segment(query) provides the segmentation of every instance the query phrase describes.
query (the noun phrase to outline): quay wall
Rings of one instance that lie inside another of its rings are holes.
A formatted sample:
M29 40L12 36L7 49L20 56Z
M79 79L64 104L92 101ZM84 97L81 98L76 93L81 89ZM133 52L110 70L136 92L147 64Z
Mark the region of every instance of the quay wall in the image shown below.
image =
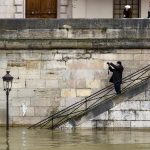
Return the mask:
M124 77L149 64L150 64L150 19L55 19L18 19L14 20L8 19L2 19L0 22L0 77L5 76L6 70L10 70L10 74L14 77L12 91L10 92L9 103L10 123L12 126L19 125L26 125L33 124L58 111L107 86L110 85L109 80L111 73L108 76L108 69L107 62L114 62L121 60L125 69L123 75ZM145 91L131 100L122 103L109 111L97 117L99 127L150 127L150 89L145 89ZM3 83L1 79L0 84L0 124L4 125L6 121L6 95L4 90L3 92ZM95 122L90 121L87 123L83 123L82 127L93 127ZM107 123L101 123L102 121Z

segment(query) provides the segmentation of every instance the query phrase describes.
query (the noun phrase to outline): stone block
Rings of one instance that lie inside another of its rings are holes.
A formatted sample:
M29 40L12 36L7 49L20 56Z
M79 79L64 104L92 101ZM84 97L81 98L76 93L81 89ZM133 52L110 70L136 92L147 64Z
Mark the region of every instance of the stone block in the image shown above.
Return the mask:
M15 0L14 3L16 5L23 5L24 1L23 3L23 0Z
M58 50L58 54L85 54L86 52L86 50L82 49L63 49L61 50L62 49Z
M150 49L143 49L142 48L141 53L145 54L149 54L150 53Z
M77 96L79 97L83 97L91 95L91 90L89 89L77 89Z
M84 29L73 29L68 31L71 31L69 33L72 35L71 38L82 39L89 39L94 37L95 38L92 30ZM84 40L83 42L85 42ZM99 37L100 39L100 36ZM90 43L90 42L89 41L89 43Z
M116 54L101 54L100 56L102 61L103 60L108 62L109 61L114 61L118 60L118 55Z
M136 120L143 121L145 121L150 120L150 111L136 111Z
M61 89L36 89L34 90L35 94L35 97L44 98L52 98L52 99L56 98L60 98L61 94Z
M67 88L71 89L75 89L77 86L76 85L76 81L74 80L65 80L61 79L63 80L59 80L59 88L63 89Z
M55 60L59 61L62 60L62 54L54 54L56 53L52 54L49 53L45 52L47 53L42 53L42 61L50 61Z
M66 104L65 108L72 105L81 100L81 98L77 97L66 97L65 100L65 106ZM82 108L81 106L80 108Z
M131 126L131 121L114 121L114 128L130 128Z
M64 61L47 61L46 63L45 61L46 68L49 69L66 69L66 65Z
M107 69L102 68L104 69L99 69L95 70L94 75L94 79L98 81L99 80L100 81L104 79L107 79L108 81L108 78L111 74L108 76L108 67L107 65Z
M139 94L130 99L131 100L135 101L138 100L138 101L141 100L139 101L145 100L145 92L143 92Z
M17 6L16 8L16 12L19 13L23 13L23 6Z
M17 96L15 97L21 98L25 98L26 97L27 98L35 96L35 94L34 89L28 88L30 89L23 88L25 89L19 89L21 88L17 89L16 94L17 92Z
M50 37L54 39L63 39L68 38L68 31L66 29L62 28L61 29L57 29L50 31ZM56 45L55 41L54 42ZM64 13L64 15L65 15L65 14ZM60 41L61 43L61 40Z
M103 62L99 60L91 60L87 59L89 60L71 60L67 62L67 65L69 69L94 69L92 70L96 69L94 70L101 69L103 68Z
M102 60L107 61L116 61L121 60L121 61L125 60L129 60L127 61L132 60L134 59L132 58L134 58L132 54L101 54L100 56ZM119 59L118 60L118 58L119 58Z
M24 18L24 17L23 13L15 13L15 18ZM19 10L20 12L20 9Z
M64 6L60 6L60 13L67 13L67 8Z
M18 117L21 116L20 107L10 107L10 115L11 117L18 116Z
M35 117L44 117L49 116L52 110L52 108L50 107L35 107Z
M46 88L46 80L43 80L39 79L37 83L37 80L33 80L31 79L32 80L27 79L26 82L26 88L40 88L38 89L42 88Z
M70 73L69 78L71 78L73 80L84 80L82 79L89 80L94 80L94 70L89 70L91 69L87 70L89 69L80 69L78 70L71 70Z
M149 128L150 126L150 121L131 121L131 127L134 128Z
M88 49L92 48L92 43L90 41L86 40L84 41L77 41L77 46L80 50L81 48L86 49L87 48ZM73 47L75 47L75 42L74 45Z
M68 0L61 0L60 3L60 5L68 5Z
M130 110L128 111L135 110L140 110L140 101L126 101L124 102L123 102L112 108L111 110Z
M0 124L6 124L6 110L4 109L0 109Z
M46 80L46 88L58 88L58 80Z
M45 106L51 106L52 102L51 98L45 98L39 97L35 97L31 99L31 106L34 107L32 106L37 107L39 107L42 106L40 107Z
M121 37L120 32L121 34L121 29L106 29L106 32L105 33L107 38L109 39L120 38ZM104 30L101 31L104 32Z
M92 32L92 38L101 39L106 39L106 32L102 32L105 30L101 29L95 29L91 30Z
M28 105L29 107L31 103L30 102L30 98L24 97L26 98L13 98L12 101L11 105L15 107L18 107L16 106L20 107L24 105L28 107Z
M95 121L95 125L94 126L98 128L107 128L108 127L109 128L113 128L114 126L114 121L107 121L103 120L105 121Z
M17 30L1 30L0 33L0 37L2 40L0 41L2 42L6 42L2 39L15 39L17 38ZM2 46L2 45L1 44L1 46Z
M65 18L63 19L68 18L68 15L66 14L60 14L60 18Z
M24 41L23 40L21 41L16 40L10 41L11 40L7 41L6 42L5 48L6 47L8 49L23 49L21 48L26 49L28 48L28 44Z
M109 118L108 116L109 120L120 120L124 121L129 120L135 120L135 111L110 111L109 114Z
M34 120L33 117L29 117L31 116L27 117L29 116L25 117L13 117L12 120L13 125L31 125L36 123L42 120L43 119L45 118L43 117L34 117Z
M31 69L32 70L40 69L41 65L41 62L39 61L26 61L26 69L29 70Z
M10 12L9 13L3 12L0 13L0 17L1 19L5 19L8 18L6 19L13 18L14 18L14 14ZM0 8L1 10L1 6Z
M21 80L15 80L13 81L13 85L12 85L14 89L23 88L27 87L26 86L26 81L23 79L19 79Z
M27 80L25 79L30 80L31 80L35 79L37 79L35 80L40 79L41 75L40 70L32 69L27 70L27 68L21 67L22 68L18 68L19 72L19 78L22 80Z
M6 6L11 5L12 7L13 3L13 0L1 0L0 3L1 6Z
M62 89L61 92L61 97L76 97L76 90L74 89Z
M84 80L77 80L76 83L76 88L81 88L85 89L86 87L86 80L82 79Z
M96 120L94 121L98 120L100 121L103 120L108 120L108 111L105 112L92 119L92 121Z
M150 98L150 89L146 90L145 96L145 100L148 100L149 102Z
M63 39L61 40L55 40L54 42L54 39L51 43L51 48L55 48L53 49L60 47L63 49L73 48L77 48L77 41L75 40L70 40L68 41ZM60 38L60 37L59 36L59 38Z
M5 109L6 107L6 101L4 101L0 100L0 109Z
M41 70L40 77L41 79L52 80L63 80L64 77L67 77L62 75L64 75L62 70L53 69L55 70L51 69L53 70L49 69L51 70ZM64 72L66 72L65 70Z
M117 54L142 54L140 53L144 52L144 50L138 49L117 49Z
M23 29L18 31L17 32L17 38L20 39L28 39L30 36L29 31L31 30L27 29Z
M11 99L19 97L18 96L17 89L12 88L10 95L10 97Z
M86 87L89 88L100 88L101 87L100 80L86 80Z
M144 60L145 61L150 60L150 54L134 54L134 60Z
M140 102L141 110L145 110L146 112L146 110L150 111L150 101L142 101Z
M91 121L87 121L78 126L79 127L84 129L85 128L94 128L95 127L95 123Z
M29 38L36 39L48 39L46 38L50 37L50 30L48 29L30 29L29 32L29 37L27 38L31 37Z
M23 53L21 53L21 57L23 60L27 60L32 61L33 60L37 61L41 61L41 54L42 56L41 51L37 51L39 52L30 50L28 52L26 51Z
M0 49L5 49L5 41L0 41Z

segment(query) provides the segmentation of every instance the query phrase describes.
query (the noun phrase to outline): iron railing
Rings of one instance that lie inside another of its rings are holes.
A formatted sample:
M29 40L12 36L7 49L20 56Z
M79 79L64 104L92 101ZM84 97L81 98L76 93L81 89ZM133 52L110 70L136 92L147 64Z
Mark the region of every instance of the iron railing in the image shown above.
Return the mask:
M74 121L80 118L84 115L91 111L98 106L103 103L107 101L116 97L117 96L114 90L114 85L110 85L105 88L101 90L100 90L93 94L83 99L64 109L59 111L43 120L29 127L30 128L37 128L37 127L50 129L54 129L69 121L72 122L76 122ZM148 79L150 78L150 65L147 66L123 78L122 83L122 94L131 88L136 86L142 83ZM112 105L111 107L113 107Z

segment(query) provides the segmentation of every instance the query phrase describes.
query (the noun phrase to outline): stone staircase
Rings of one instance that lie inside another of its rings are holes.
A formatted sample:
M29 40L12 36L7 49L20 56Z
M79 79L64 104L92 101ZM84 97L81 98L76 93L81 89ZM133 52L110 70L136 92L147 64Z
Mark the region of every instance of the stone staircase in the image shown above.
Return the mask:
M37 127L41 128L54 129L60 127L67 127L67 126L75 128L80 126L90 120L90 122L96 122L95 128L96 126L97 128L97 121L96 117L100 115L114 107L120 103L121 103L130 99L141 93L146 89L149 88L150 69L150 65L147 66L131 74L123 79L122 90L122 94L118 95L115 94L113 85L111 85L97 92L66 108L41 121L36 124L29 127L30 128L37 128Z

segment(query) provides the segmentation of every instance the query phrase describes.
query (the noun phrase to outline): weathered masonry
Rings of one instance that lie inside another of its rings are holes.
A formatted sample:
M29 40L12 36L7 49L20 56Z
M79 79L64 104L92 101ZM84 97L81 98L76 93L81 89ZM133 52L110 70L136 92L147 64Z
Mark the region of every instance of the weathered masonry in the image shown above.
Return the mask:
M83 19L69 19L67 20L63 19L57 20L41 19L9 20L0 20L0 69L1 77L4 75L6 70L10 70L11 75L14 76L13 88L10 94L10 121L11 125L26 125L33 124L50 115L57 111L62 109L99 90L109 85L108 80L111 74L108 75L107 65L106 62L115 62L118 60L122 61L125 68L124 72L124 76L128 75L137 70L149 64L150 64L150 25L150 19L144 19ZM143 91L139 94L135 95L132 99L129 99L103 114L98 116L94 119L82 124L81 127L94 127L96 121L97 127L150 127L150 88L140 87ZM5 125L6 101L5 93L3 90L2 79L0 82L0 124Z

